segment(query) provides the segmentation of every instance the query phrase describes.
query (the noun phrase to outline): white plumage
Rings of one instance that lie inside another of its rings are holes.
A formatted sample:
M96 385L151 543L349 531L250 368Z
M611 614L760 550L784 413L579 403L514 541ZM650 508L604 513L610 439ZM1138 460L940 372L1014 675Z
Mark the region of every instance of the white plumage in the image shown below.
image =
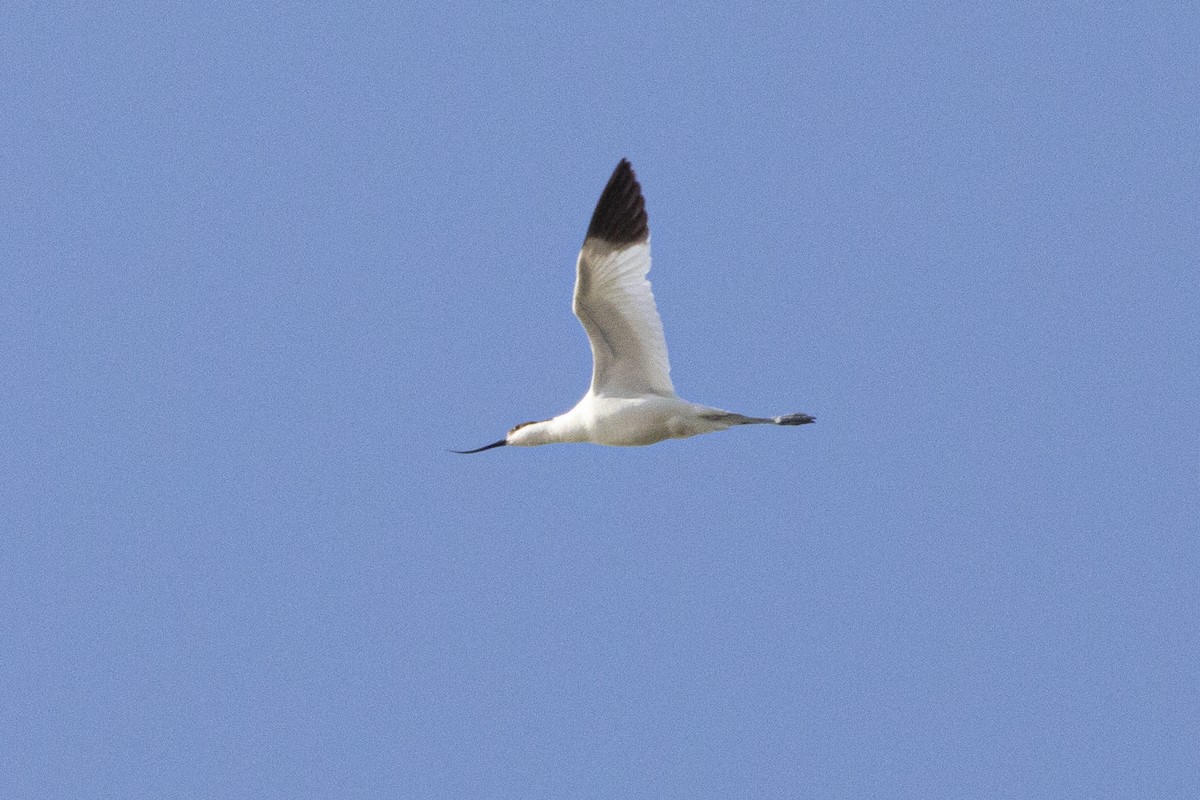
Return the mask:
M674 396L664 332L647 275L651 264L649 240L617 249L600 239L592 238L587 240L579 255L573 308L588 334L593 356L592 393L623 397L651 394L670 397Z
M684 438L744 424L802 425L815 420L805 413L769 418L751 417L691 403L678 397L673 387L664 332L647 275L650 268L650 236L641 188L628 160L621 159L600 197L578 259L573 308L587 332L594 358L591 387L573 409L550 420L523 423L510 430L504 439L474 450L454 452L475 453L505 445L530 446L553 443L582 442L619 446L647 445L669 438Z

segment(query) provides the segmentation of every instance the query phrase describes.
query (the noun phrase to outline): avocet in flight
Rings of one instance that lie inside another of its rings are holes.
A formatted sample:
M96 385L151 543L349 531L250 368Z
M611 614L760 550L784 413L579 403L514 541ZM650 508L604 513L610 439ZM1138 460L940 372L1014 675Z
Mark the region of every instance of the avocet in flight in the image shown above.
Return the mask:
M621 159L599 198L578 259L573 309L586 331L594 358L591 386L574 408L552 419L522 423L509 430L505 438L473 450L452 452L469 454L507 445L520 446L583 442L614 446L642 446L673 438L685 438L747 424L802 425L816 421L811 415L798 413L774 417L751 417L686 401L677 396L672 383L663 328L647 276L651 265L648 221L640 186L629 160Z

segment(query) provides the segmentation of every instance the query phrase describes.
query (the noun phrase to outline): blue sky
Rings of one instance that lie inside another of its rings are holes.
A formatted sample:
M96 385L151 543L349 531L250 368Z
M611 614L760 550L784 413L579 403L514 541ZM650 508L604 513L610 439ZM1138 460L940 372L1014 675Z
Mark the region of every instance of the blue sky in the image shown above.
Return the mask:
M1190 4L953 6L638 4L391 4L183 7L22 3L0 29L3 368L0 377L0 792L4 797L519 798L1195 797L1200 791L1200 546L1200 250L1196 12ZM591 356L569 305L575 255L599 192L619 157L632 159L646 194L656 257L652 277L681 395L748 414L814 413L816 426L745 429L642 449L561 446L450 456L570 407L587 387Z

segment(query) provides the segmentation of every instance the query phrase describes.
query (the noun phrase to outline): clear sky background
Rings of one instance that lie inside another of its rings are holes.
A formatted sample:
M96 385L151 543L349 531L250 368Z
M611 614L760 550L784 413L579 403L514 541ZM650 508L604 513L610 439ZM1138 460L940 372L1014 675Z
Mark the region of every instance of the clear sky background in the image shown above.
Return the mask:
M937 4L437 4L17 4L0 25L0 796L159 798L1192 798L1200 796L1200 222L1200 19L1193 3L1017 3L980 10ZM815 426L744 429L641 449L560 446L450 455L497 439L513 424L566 411L587 388L591 353L569 306L575 256L599 192L620 157L632 159L647 197L654 247L653 279L681 396L749 414L814 413Z

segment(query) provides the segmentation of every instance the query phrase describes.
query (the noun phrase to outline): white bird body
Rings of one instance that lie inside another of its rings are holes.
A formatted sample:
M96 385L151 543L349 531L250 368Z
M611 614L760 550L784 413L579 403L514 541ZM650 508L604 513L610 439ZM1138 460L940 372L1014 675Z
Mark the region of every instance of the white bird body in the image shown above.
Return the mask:
M506 443L510 445L527 446L564 442L585 442L613 446L639 446L652 444L671 438L686 438L695 435L723 430L747 418L717 409L697 405L673 396L608 397L594 394L589 390L574 408L550 420L528 423L516 427L508 434Z
M573 409L549 420L523 423L511 429L503 440L464 453L475 453L503 445L532 446L555 443L586 442L614 446L638 446L717 431L744 424L801 425L815 421L809 414L795 414L769 418L745 416L688 402L677 396L669 376L670 367L662 324L647 276L650 268L650 236L641 188L629 162L622 158L600 197L578 259L573 308L588 334L594 359L591 387Z

